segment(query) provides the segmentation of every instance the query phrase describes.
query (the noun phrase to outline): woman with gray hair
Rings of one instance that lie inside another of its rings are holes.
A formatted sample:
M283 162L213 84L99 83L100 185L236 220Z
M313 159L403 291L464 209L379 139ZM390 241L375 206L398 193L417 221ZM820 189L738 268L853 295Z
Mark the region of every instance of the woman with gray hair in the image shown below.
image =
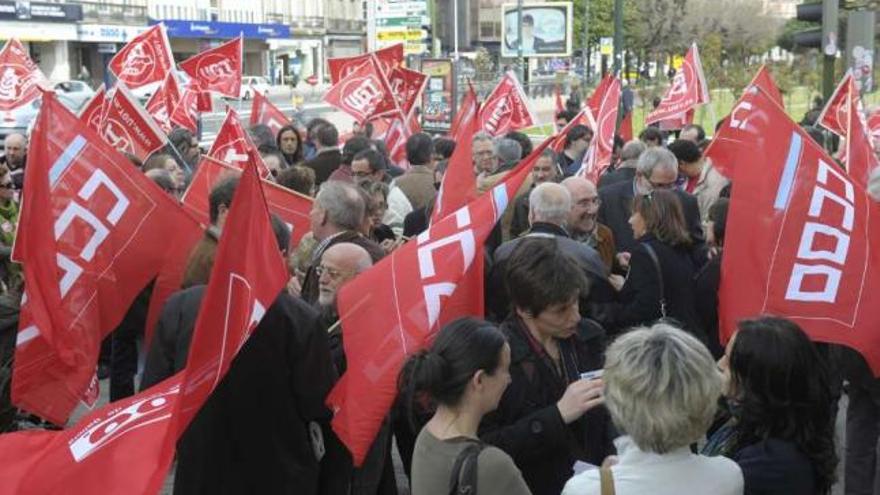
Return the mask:
M711 458L691 453L689 446L702 438L714 417L717 401L722 389L721 376L712 357L703 344L689 334L670 325L657 324L650 328L644 327L633 330L621 336L608 348L603 379L605 403L614 423L624 435L615 441L620 460L612 467L588 471L575 476L566 485L562 495L579 495L613 493L617 495L642 494L737 495L743 493L743 478L740 468L732 461L722 458ZM603 490L603 485L614 487L613 491Z

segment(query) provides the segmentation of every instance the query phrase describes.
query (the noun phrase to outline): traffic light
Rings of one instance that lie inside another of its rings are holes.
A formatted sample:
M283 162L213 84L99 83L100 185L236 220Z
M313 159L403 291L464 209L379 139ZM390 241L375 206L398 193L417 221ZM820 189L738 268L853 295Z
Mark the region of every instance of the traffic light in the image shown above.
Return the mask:
M792 40L794 45L809 48L820 48L823 53L828 56L835 56L839 48L839 24L838 20L839 0L823 0L819 2L813 2L797 5L797 20L806 22L817 23L821 25L799 31L793 34Z

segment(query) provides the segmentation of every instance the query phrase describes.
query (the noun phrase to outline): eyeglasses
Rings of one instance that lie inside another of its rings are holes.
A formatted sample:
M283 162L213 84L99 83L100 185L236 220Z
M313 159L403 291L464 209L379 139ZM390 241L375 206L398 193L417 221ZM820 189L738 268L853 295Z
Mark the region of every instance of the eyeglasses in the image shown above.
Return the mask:
M342 271L327 267L323 265L319 265L315 268L315 272L319 278L325 273L332 279L336 280L342 277L350 274L350 271Z
M10 182L8 183L6 183L0 184L0 189L15 190L17 189L14 183Z
M653 189L657 189L670 190L676 188L676 181L671 182L667 183L657 183L648 179L648 183L649 183Z
M578 205L581 206L601 206L602 203L600 198L598 197L594 197L596 198L585 198L579 201L578 200Z

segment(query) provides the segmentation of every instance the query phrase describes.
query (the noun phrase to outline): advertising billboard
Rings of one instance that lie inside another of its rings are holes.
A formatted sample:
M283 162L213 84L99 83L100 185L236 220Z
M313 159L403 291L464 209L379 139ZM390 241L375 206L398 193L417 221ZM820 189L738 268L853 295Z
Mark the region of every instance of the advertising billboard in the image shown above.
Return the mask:
M422 126L424 130L436 132L449 132L455 115L457 91L452 59L423 59L420 71L429 77L427 85L422 95Z
M572 2L549 2L547 3L524 4L522 14L522 55L528 57L561 57L570 56L572 51ZM502 27L503 39L501 45L501 53L503 57L517 57L520 43L518 37L518 10L516 4L503 4Z

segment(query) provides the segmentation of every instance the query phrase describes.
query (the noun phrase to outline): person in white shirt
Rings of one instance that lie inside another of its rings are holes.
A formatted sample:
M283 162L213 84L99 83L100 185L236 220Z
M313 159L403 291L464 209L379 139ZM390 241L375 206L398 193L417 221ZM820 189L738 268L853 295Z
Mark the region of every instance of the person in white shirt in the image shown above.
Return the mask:
M607 350L604 376L606 405L615 424L624 435L615 441L619 459L608 459L605 464L614 464L610 469L593 469L574 476L565 486L562 495L588 495L601 493L601 477L609 475L616 495L650 494L655 495L739 495L743 493L744 483L742 472L735 462L721 457L710 458L692 453L689 446L703 437L713 418L722 388L722 379L709 352L703 344L687 333L668 324L657 324L650 328L644 327L633 330L619 337Z

